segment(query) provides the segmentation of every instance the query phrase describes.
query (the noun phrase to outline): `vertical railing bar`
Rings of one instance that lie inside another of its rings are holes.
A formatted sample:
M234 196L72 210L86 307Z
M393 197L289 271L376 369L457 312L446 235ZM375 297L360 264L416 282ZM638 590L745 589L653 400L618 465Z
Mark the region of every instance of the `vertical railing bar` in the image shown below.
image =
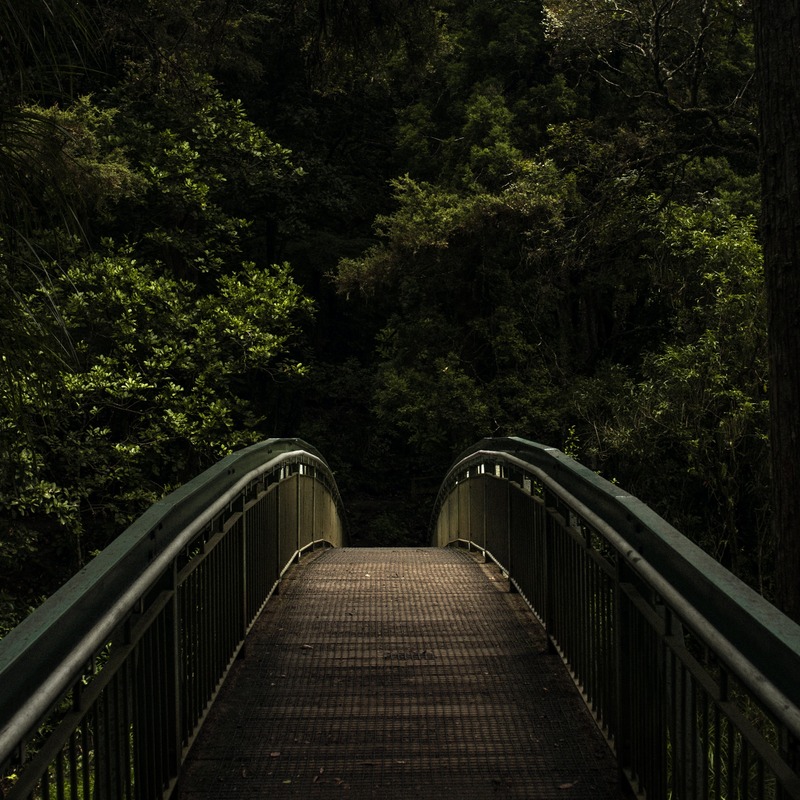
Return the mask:
M196 703L196 719L202 715L204 708L207 689L209 651L213 619L213 612L210 606L210 599L207 594L206 587L211 569L211 564L207 558L198 571L196 587L198 606L202 611L198 618L198 624L196 644L197 657L198 661Z
M126 674L127 660L122 665L115 678L115 682L117 698L117 711L116 715L117 721L117 752L118 796L120 800L127 796L127 790L129 779L129 774L127 770L129 745L129 733L127 725L127 689Z
M511 540L512 532L511 493L512 489L510 475L507 475L507 480L505 485L506 491L505 503L506 507L505 511L506 515L506 538L507 570L510 579L516 572L516 564L512 562L512 545ZM471 503L468 501L467 505L468 509L468 514L471 513Z
M635 732L632 737L635 747L635 756L634 764L640 790L645 794L654 794L653 779L655 772L655 760L658 754L650 746L650 735L653 715L655 711L652 700L647 694L647 679L649 675L652 661L651 642L647 637L642 637L642 623L639 611L633 603L631 603L632 632L631 637L631 645L634 649L635 657L631 670L635 676L635 704L632 708L632 727Z
M213 559L210 557L205 560L201 583L199 589L205 612L203 616L203 632L201 640L201 648L203 664L201 691L199 699L199 713L202 714L206 705L206 700L209 694L213 655L211 647L216 635L215 609L209 586L213 582L215 575Z
M157 688L157 715L154 733L156 768L154 775L154 797L159 797L164 783L164 777L167 766L167 747L169 723L169 700L167 694L168 669L167 664L167 629L168 623L165 610L158 618L159 623L155 640L156 649L154 663L154 677Z
M191 648L189 662L191 666L191 716L189 729L190 735L194 733L200 713L200 700L203 677L202 635L204 614L200 586L202 575L206 565L204 564L191 575L190 593L187 601L190 602L191 630L188 642Z
M83 794L84 798L90 798L91 774L91 766L92 758L91 754L90 729L90 721L91 709L87 709L87 712L81 727L81 743L82 749L81 758L82 764L81 775L83 787Z
M228 619L230 628L227 640L227 646L220 672L220 677L224 672L237 643L241 638L239 633L242 614L241 609L241 576L240 572L241 562L240 551L238 545L238 532L239 528L238 523L228 532L227 569L230 575L228 605Z
M203 575L207 568L207 564L205 563L191 575L192 581L191 585L193 609L192 640L191 638L193 675L192 680L192 709L191 730L194 731L201 712L201 699L204 680L204 641L203 636L208 615L205 612L205 602L201 589Z
M663 663L662 655L663 639L658 633L653 631L638 611L639 637L646 642L647 658L643 675L644 688L641 698L642 705L648 709L647 719L648 723L647 736L643 743L649 773L648 781L651 795L656 797L665 795L664 786L665 769L663 729L661 725L662 713L662 706L657 678ZM653 697L653 701L648 702L647 697Z
M140 800L147 800L151 792L150 780L151 766L150 748L152 739L150 721L148 717L146 706L146 698L151 697L149 675L149 657L151 630L148 630L141 640L138 647L140 668L136 677L136 749L137 773L139 777L137 795Z
M632 613L634 630L631 641L639 657L633 670L636 676L636 706L634 719L638 721L640 727L634 739L637 743L637 771L640 789L646 794L655 795L654 779L657 773L656 764L659 753L652 748L651 735L656 707L648 692L648 678L651 674L653 661L652 643L649 637L642 635L644 627L638 607L633 606Z
M182 757L182 693L181 688L182 674L180 590L179 583L178 560L174 558L167 571L166 589L169 593L169 600L164 610L165 616L165 648L166 666L165 679L168 683L166 713L168 713L167 746L168 770L162 782L163 789L179 776Z
M41 786L42 790L42 800L50 800L51 796L50 781L50 769L51 768L47 767L44 772L42 776Z
M609 719L614 721L610 730L613 741L616 743L618 724L616 717L617 689L615 680L616 676L616 665L614 644L618 622L616 615L614 581L610 575L605 577L606 604L609 623L606 636L607 656L607 689L609 694L608 707Z
M158 627L160 623L160 615L154 621L148 633L143 669L144 673L143 678L144 689L142 698L145 738L143 747L146 758L145 781L143 798L156 798L156 777L158 769L157 746L156 737L160 725L157 716L161 707L161 700L158 690L158 681L154 663L157 658Z
M64 782L65 778L64 773L64 757L63 750L59 750L56 755L55 766L56 796L58 800L64 800L65 796L64 789Z
M246 572L249 587L246 597L246 605L245 630L247 630L254 619L257 611L261 607L262 585L261 574L258 567L264 563L262 556L260 539L258 535L259 527L258 523L259 511L261 507L260 501L248 510L244 523L246 542L245 546L247 558Z
M281 523L281 496L280 485L278 482L274 490L274 522L276 534L274 538L275 566L275 572L273 579L276 585L275 591L279 594L281 590L281 542L282 538Z
M759 757L756 764L757 774L756 778L757 780L757 796L759 800L765 800L766 796L765 785L764 761Z
M729 800L736 798L736 781L735 752L737 740L736 733L731 722L727 716L724 717L727 739L727 766L726 764L727 772L727 788L726 795Z
M201 659L199 651L200 610L199 593L197 587L199 578L197 570L189 576L184 593L187 605L187 617L189 621L185 638L187 652L185 656L188 703L186 728L187 744L194 732L198 715L198 702L201 667Z
M209 676L209 683L205 700L206 704L214 692L220 668L221 652L224 648L226 633L226 605L225 600L227 596L228 583L225 568L225 554L224 545L215 549L213 557L213 566L214 578L210 588L213 595L212 606L214 610L215 626L215 634L212 640L212 655L211 670Z
M593 663L594 681L593 692L597 700L599 715L602 724L605 719L606 713L605 706L604 687L602 679L602 654L603 650L602 637L605 624L604 617L604 599L601 570L591 557L589 562L592 566L593 624Z
M608 726L610 738L616 746L617 729L616 712L616 697L614 679L615 675L614 660L614 640L617 621L616 622L613 599L613 581L605 575L605 600L607 625L605 646L606 650L606 671L607 677L606 682Z
M688 671L684 664L676 658L676 663L681 669L679 719L680 723L679 734L679 746L681 770L681 797L688 798L689 782L689 774L690 755L687 750L689 734L687 727L689 723L687 708L689 700L687 687Z
M705 689L701 689L701 718L702 722L701 729L701 750L703 782L701 800L710 800L710 782L709 775L711 767L709 756L709 749L711 746L709 702L708 694Z
M159 692L161 697L160 708L160 728L158 738L159 745L158 749L159 765L157 790L160 796L173 772L172 759L173 754L172 739L174 732L173 718L176 712L174 698L171 697L174 677L171 661L171 633L173 626L173 616L170 603L164 610L161 617L162 621L159 638L159 654L158 663Z
M198 612L195 600L194 590L196 571L194 571L184 579L181 588L181 594L183 605L183 626L182 635L184 651L183 655L184 681L183 691L185 699L184 718L183 724L185 737L184 746L188 745L195 728L194 724L196 709L196 676L197 670L196 661L195 628L196 616Z
M160 615L154 621L148 636L148 642L146 664L146 691L145 698L151 698L152 702L145 709L147 736L147 753L148 767L146 772L148 787L147 797L156 798L158 767L158 751L157 738L160 725L159 714L162 704L159 690L160 684L155 666L158 656L158 628L160 624Z
M587 697L594 697L592 654L593 610L593 601L591 589L592 569L585 545L579 549L579 557L581 562L583 602L584 602L582 616L585 629L583 634L584 662L585 677L584 682L584 687Z
M296 560L299 562L301 513L301 493L300 489L301 485L300 478L301 469L298 464L296 476L295 511L295 546Z
M230 571L230 536L226 536L215 552L217 569L217 587L216 606L218 610L218 635L216 639L215 656L211 694L212 696L217 687L218 677L222 669L222 663L229 645L230 631L230 598L232 591L233 576Z
M252 522L252 515L251 510L246 509L243 497L241 522L242 530L241 534L242 542L242 573L243 577L242 596L242 611L243 615L242 626L242 636L244 637L252 617L258 607L256 582L257 576L252 569L251 560L258 555L250 533L250 529ZM243 645L243 655L245 650Z
M109 703L111 707L111 718L113 725L110 731L112 746L112 753L110 754L113 798L122 798L123 794L122 785L123 770L122 765L122 740L119 695L118 672L105 689L109 694Z
M70 775L69 779L70 791L70 798L74 799L77 798L78 792L77 752L77 729L70 734L68 747L69 751L69 769Z
M680 739L679 728L680 720L678 709L680 690L678 676L679 662L673 650L667 646L666 662L668 675L667 700L667 712L668 716L666 730L669 742L668 746L672 754L671 782L679 793L681 786L677 782L683 770L679 769L680 758L679 745ZM681 800L683 796L680 792Z
M486 553L487 553L488 517L489 516L488 501L489 484L488 479L483 478L481 482L483 494L483 504L484 512L481 524L482 530L483 562L486 563L488 561Z
M233 644L237 636L240 614L240 599L238 595L239 581L239 562L236 535L239 526L233 525L226 535L224 554L224 573L227 577L227 593L224 599L224 604L226 635L224 641L224 646L220 651L220 660L215 682L215 691L219 684L219 680L224 672L234 648Z
M628 662L629 644L628 627L630 623L630 612L623 586L625 564L618 558L615 579L615 615L617 622L615 642L615 662L617 710L616 716L618 728L617 737L617 756L620 785L625 785L625 770L630 768L633 773L633 764L631 758L631 744L632 734L630 717L631 705L630 697L626 696L631 686L631 676Z
M589 586L589 606L588 610L589 620L589 667L591 683L591 694L593 706L597 709L601 694L598 681L599 633L600 618L599 609L599 594L598 590L599 578L596 565L591 554L591 544L587 539L587 550L585 556L588 570Z
M652 783L654 796L667 796L671 789L675 792L676 786L674 778L674 760L676 745L673 741L673 754L672 764L670 759L667 711L666 707L668 700L663 680L664 670L671 653L667 645L663 619L660 627L655 629L643 620L642 631L649 641L650 658L647 687L654 699L649 728L648 747L653 754L653 768ZM677 659L672 660L672 672L678 691L681 676ZM654 605L652 596L648 604Z
M243 581L242 571L243 561L241 549L240 526L241 518L228 534L230 540L230 552L229 556L232 582L230 617L232 625L231 634L229 638L229 647L225 661L227 665L238 643L242 641L244 624L243 599L242 593Z
M642 671L642 686L639 700L646 726L645 734L642 739L642 760L647 766L647 780L645 784L645 791L652 796L665 796L662 785L664 772L663 768L662 747L663 737L657 737L660 728L661 708L659 693L654 684L654 678L658 675L660 666L660 639L657 633L652 632L649 625L637 607L636 611L638 631L636 640L644 643L645 656Z
M217 585L219 589L217 599L219 634L216 641L214 669L211 694L216 690L218 677L222 669L222 663L229 644L230 632L230 596L232 592L232 576L230 572L230 537L227 537L217 551L218 555L217 565L218 573Z
M698 797L698 788L697 783L699 772L698 752L700 747L700 741L698 719L698 692L701 691L696 680L690 676L691 686L691 713L690 717L691 737L691 780L692 792L691 796L692 800Z
M209 667L208 682L204 699L204 708L207 707L208 701L212 695L216 684L216 675L218 671L220 642L224 634L223 607L220 601L225 593L225 578L222 567L222 552L218 547L210 559L209 575L207 579L207 589L209 596L213 620L213 633L209 643L210 662Z
M602 689L599 679L599 662L600 648L599 639L602 628L601 599L599 588L599 576L596 564L592 555L591 536L587 535L587 543L586 560L589 572L589 590L590 652L589 657L591 680L591 690L592 704L596 712L602 720Z
M575 646L580 652L580 662L582 674L581 684L584 691L588 690L587 680L588 666L587 656L588 652L588 641L587 636L589 627L586 576L584 568L584 553L581 545L572 538L571 545L573 552L573 567L575 571L574 578L578 600L577 607L575 611L577 626L575 640Z
M686 787L686 796L689 800L693 800L696 796L696 774L697 752L696 732L697 728L695 711L694 682L690 670L684 664L683 669L683 692L685 699L683 707L684 717L682 729L685 742L683 747L685 763L685 772L684 783Z
M750 795L749 788L749 773L750 749L746 739L742 737L740 764L740 796L741 800L749 800Z
M211 617L206 607L205 595L203 591L203 584L205 580L205 574L208 569L208 562L204 561L192 575L194 580L192 589L194 596L195 607L197 611L193 634L192 649L195 675L194 680L195 685L194 696L194 711L192 719L192 731L196 728L198 720L202 711L202 698L205 691L206 674L205 669L205 654L202 643L207 641L208 629Z
M111 726L108 690L108 686L103 692L99 701L102 714L102 736L99 738L102 743L102 750L99 745L97 751L103 755L97 759L101 762L100 768L102 772L101 785L105 787L105 796L109 798L113 797L112 763L111 752Z
M313 478L311 486L311 534L312 550L315 549L317 540L316 498L318 478L317 477L317 470L315 466L311 466L311 470L312 478Z
M210 559L206 559L199 589L205 611L203 618L203 633L201 641L202 665L202 673L201 694L199 698L199 714L203 713L209 693L210 676L212 671L212 659L211 644L215 639L216 628L214 604L208 587L213 578L213 563Z
M587 639L588 627L587 606L586 585L584 567L584 555L581 545L570 537L570 546L573 552L574 583L577 600L575 612L576 627L574 641L574 646L580 653L578 661L581 672L581 685L584 691L588 689L586 680L587 672Z
M718 706L714 705L714 755L715 795L716 800L721 800L723 775L722 774L722 725L721 712Z
M122 681L123 713L123 729L125 738L124 747L125 755L123 765L125 780L125 800L132 800L134 775L133 770L133 756L132 752L133 740L132 710L131 706L132 701L131 662L128 658L123 666Z
M632 649L624 656L625 666L628 671L628 679L623 690L629 695L625 722L629 730L629 740L627 747L628 766L632 777L639 786L641 766L638 749L641 738L639 727L641 723L638 701L639 695L640 671L637 667L637 655L640 659L643 654L637 653ZM635 641L635 635L632 629L635 621L634 611L626 595L625 600L626 609L629 616L627 622L626 639L632 646Z

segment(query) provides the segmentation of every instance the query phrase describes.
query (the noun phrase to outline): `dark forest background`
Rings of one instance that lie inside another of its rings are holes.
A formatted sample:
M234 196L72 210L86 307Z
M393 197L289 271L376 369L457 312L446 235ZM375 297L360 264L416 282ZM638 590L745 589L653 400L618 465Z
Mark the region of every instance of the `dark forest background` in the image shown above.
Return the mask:
M758 226L759 187L751 10L749 0L368 0L56 0L0 6L0 634L14 624L157 499L232 450L270 436L300 436L319 448L334 469L348 510L352 545L426 544L432 496L457 452L486 435L518 435L558 447L637 495L769 598L775 557L768 508L766 317Z

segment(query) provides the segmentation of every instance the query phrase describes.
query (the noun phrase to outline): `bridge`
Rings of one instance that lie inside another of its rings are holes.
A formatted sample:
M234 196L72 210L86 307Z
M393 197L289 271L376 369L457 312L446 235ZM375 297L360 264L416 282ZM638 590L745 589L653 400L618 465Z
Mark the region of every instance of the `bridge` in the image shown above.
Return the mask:
M76 798L379 797L493 797L800 798L800 628L682 536L644 504L556 450L517 438L483 440L460 457L444 479L433 511L430 548L348 549L344 511L333 475L319 452L300 440L269 440L231 455L155 505L0 643L0 788L5 798Z

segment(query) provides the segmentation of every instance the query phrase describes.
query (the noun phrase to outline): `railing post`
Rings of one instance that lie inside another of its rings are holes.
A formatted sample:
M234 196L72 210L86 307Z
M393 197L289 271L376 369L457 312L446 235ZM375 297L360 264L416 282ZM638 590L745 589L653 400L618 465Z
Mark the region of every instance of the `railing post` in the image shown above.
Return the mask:
M316 517L316 505L317 483L317 472L316 467L312 467L311 500L311 550L313 551L316 547L316 540L317 531L316 526L317 522Z
M248 530L246 507L246 492L243 492L232 505L232 510L241 514L240 539L240 558L239 567L241 571L241 635L242 643L237 658L244 658L246 654L246 637L249 613L248 604L248 560L249 556L247 544Z
M506 475L505 485L506 493L506 510L507 532L507 568L509 580L509 593L517 593L518 589L512 579L513 575L512 550L512 519L511 496L511 486L510 475Z
M274 577L275 582L274 595L280 594L282 581L281 574L281 482L283 474L283 467L277 472L277 479L273 490L275 493L275 534L274 538L275 558L276 569Z
M166 650L170 671L168 693L168 707L173 710L169 719L169 732L167 741L170 751L167 755L169 766L169 775L176 780L179 776L182 757L182 714L181 701L182 667L180 625L180 612L178 598L178 578L177 561L173 560L168 571L171 597L166 609Z
M488 512L488 502L489 490L488 492L489 481L486 476L486 472L484 467L483 477L481 482L483 486L483 508L482 529L483 563L487 563L487 536L488 526L487 522Z
M296 478L296 505L295 514L296 518L295 533L295 562L299 563L301 558L300 553L300 549L302 516L301 512L302 504L301 499L303 483L301 479L303 475L303 465L298 463Z
M779 749L781 756L789 767L797 774L800 774L800 741L782 726L779 732ZM789 793L780 783L778 787L777 800L786 800L790 797Z
M616 561L615 586L615 656L616 728L612 733L617 758L618 778L621 788L630 787L626 767L630 762L631 713L630 692L631 683L630 664L627 651L630 643L630 631L631 619L630 610L624 590L626 566L618 554Z
M145 800L167 796L179 777L182 752L182 738L180 620L177 587L177 564L174 559L154 588L170 595L161 612L163 623L156 622L138 645L139 654L136 660L136 676L133 689L135 710L134 733L134 789L136 800ZM99 796L104 797L101 783Z
M467 547L468 553L472 551L473 536L472 529L472 507L471 496L473 484L473 479L468 469L465 479L467 488L465 502L466 500L466 523L468 535L467 540Z
M554 626L555 602L554 598L555 584L555 540L556 536L554 510L551 504L553 499L546 489L544 495L544 509L545 535L544 540L545 584L543 617L545 628L548 652L555 653Z

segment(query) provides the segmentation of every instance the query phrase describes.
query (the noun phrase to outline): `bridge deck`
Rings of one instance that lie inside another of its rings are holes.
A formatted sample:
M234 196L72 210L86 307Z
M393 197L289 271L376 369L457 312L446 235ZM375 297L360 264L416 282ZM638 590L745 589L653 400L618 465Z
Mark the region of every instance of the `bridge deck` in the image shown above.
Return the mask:
M182 800L278 797L413 798L544 798L619 798L615 762L558 657L546 652L544 633L519 596L511 594L500 572L457 550L409 549L330 549L295 568L280 595L271 600L248 640L247 655L236 664L191 753L179 794Z

